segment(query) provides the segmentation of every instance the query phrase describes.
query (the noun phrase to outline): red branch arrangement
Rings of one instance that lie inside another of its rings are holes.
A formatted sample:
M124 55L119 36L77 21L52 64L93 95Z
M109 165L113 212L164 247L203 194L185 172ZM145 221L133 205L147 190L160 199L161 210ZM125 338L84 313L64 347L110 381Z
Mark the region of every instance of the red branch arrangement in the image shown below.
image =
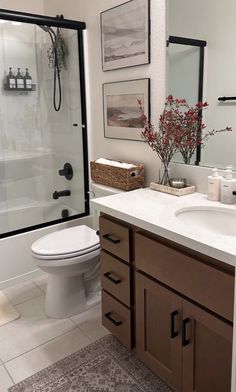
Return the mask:
M205 146L203 145L210 137L219 132L232 131L232 128L228 127L218 130L205 131L206 127L202 120L202 112L209 106L207 102L199 102L194 107L190 107L187 103L185 99L174 99L172 95L169 95L166 99L164 111L160 116L159 123L159 127L158 131L155 131L155 127L149 122L147 117L144 113L144 109L141 100L138 100L139 108L141 112L141 117L144 127L142 132L142 136L149 145L157 154L164 165L165 177L161 183L169 184L168 171L168 166L174 154L179 151L182 155L185 164L189 164L194 153L199 145Z

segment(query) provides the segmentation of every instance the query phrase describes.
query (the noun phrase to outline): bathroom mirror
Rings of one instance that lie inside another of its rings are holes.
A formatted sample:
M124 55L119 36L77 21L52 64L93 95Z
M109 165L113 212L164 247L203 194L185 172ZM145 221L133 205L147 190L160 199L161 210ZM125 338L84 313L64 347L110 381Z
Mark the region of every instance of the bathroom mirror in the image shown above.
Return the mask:
M236 142L236 49L235 38L236 27L235 23L236 5L235 0L227 0L223 2L212 0L167 0L167 95L171 94L176 98L184 98L191 106L202 100L207 102L209 106L204 112L203 121L206 126L206 130L219 130L228 127L232 127L232 132L220 132L210 137L203 148L199 148L192 160L191 163L203 166L224 168L228 165L232 165L236 170L236 156L235 152ZM183 162L182 156L177 154L174 160L178 162Z

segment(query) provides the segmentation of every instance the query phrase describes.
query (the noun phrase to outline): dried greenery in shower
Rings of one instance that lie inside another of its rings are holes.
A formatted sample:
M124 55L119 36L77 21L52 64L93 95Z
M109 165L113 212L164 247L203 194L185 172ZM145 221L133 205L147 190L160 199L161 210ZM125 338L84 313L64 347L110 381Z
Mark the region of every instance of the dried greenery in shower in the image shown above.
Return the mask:
M61 72L62 68L67 69L67 66L66 59L68 55L69 54L67 45L62 35L62 32L60 28L57 28L55 35L54 43L53 43L47 51L48 60L49 62L48 64L50 68L54 68L55 64L56 60L57 61L57 65L59 70L60 70Z

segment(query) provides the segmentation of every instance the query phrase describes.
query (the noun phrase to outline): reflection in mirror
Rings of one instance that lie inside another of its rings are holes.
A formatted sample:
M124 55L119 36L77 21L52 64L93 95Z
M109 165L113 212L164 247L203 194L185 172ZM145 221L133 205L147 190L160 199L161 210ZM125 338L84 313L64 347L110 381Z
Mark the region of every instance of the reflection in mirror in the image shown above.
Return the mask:
M186 99L191 107L199 101L207 101L209 105L208 109L204 112L203 120L208 131L215 129L223 129L228 126L233 128L233 132L220 132L209 138L204 148L199 149L191 161L192 164L199 164L203 166L211 166L224 168L230 164L236 169L236 156L235 152L236 142L236 51L233 44L232 37L234 37L236 5L235 0L227 0L227 4L213 0L201 0L197 1L189 0L167 0L167 95L171 94L176 98ZM235 97L235 100L218 101L219 97ZM184 162L179 154L173 159L178 162Z

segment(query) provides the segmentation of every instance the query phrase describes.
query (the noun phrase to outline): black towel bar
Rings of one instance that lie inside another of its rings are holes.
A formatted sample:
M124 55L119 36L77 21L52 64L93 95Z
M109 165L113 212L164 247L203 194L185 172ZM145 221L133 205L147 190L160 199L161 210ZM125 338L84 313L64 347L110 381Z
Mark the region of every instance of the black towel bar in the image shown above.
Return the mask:
M219 96L218 101L226 102L224 101L235 100L236 100L236 96L232 97L227 97L223 96L225 97L220 97Z

